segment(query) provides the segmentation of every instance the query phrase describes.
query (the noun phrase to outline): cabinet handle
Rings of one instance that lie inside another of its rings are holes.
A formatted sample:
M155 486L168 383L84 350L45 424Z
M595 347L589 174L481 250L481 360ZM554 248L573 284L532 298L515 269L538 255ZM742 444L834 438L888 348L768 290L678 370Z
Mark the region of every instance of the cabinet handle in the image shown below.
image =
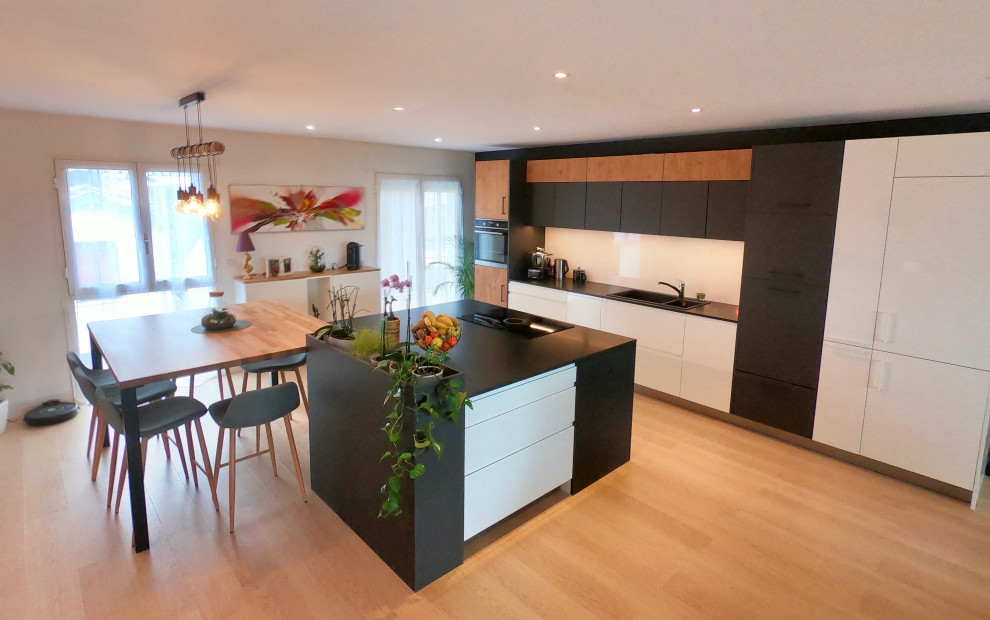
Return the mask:
M890 313L884 312L877 312L875 326L874 340L881 343L889 343L891 340L891 322L892 324Z
M505 296L505 285L501 285L500 288L500 301L506 301Z
M767 286L767 290L776 292L781 293L793 295L800 295L800 291L796 290L782 288L771 286Z
M506 198L504 195L502 198L502 211L501 211L503 215L506 214Z
M776 275L791 276L801 278L804 276L804 272L793 272L774 270L768 270L769 274Z
M879 391L883 390L885 382L885 363L881 360L872 360L871 362L868 387Z

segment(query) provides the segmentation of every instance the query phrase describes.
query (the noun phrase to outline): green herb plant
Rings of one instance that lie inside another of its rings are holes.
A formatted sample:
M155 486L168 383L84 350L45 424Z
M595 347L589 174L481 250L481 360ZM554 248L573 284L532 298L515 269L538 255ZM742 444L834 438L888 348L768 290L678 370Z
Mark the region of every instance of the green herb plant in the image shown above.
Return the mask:
M381 352L382 344L382 336L379 330L366 328L355 330L352 348L353 352L360 357L369 357L374 354Z

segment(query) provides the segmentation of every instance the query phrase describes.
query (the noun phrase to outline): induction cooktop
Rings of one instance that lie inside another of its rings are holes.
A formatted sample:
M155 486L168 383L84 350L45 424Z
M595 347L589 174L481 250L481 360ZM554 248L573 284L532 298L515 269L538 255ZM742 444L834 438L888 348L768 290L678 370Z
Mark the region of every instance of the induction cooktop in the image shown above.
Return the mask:
M501 308L465 315L458 318L485 327L514 334L528 339L537 338L573 328L572 325L514 310Z

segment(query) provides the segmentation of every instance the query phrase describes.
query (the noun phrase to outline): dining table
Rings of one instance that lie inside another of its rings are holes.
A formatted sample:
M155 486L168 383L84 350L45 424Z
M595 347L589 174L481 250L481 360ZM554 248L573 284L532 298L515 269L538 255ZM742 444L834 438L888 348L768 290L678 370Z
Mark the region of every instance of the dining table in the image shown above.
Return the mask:
M325 322L270 300L259 300L228 306L239 321L232 329L205 332L199 325L205 312L201 309L92 322L88 326L90 336L93 368L103 368L105 363L116 379L120 394L123 417L135 553L139 553L150 548L144 478L138 423L140 413L136 398L137 387L157 381L178 378L306 352L306 335L323 326Z

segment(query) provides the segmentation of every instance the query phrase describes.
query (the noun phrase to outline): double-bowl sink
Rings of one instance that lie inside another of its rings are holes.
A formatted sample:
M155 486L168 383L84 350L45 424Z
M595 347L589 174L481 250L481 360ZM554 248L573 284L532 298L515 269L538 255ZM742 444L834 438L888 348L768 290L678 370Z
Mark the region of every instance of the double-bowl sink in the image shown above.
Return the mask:
M708 301L702 301L697 299L685 298L682 299L675 295L631 289L614 293L607 295L608 298L616 299L641 304L663 308L692 309L711 303Z

